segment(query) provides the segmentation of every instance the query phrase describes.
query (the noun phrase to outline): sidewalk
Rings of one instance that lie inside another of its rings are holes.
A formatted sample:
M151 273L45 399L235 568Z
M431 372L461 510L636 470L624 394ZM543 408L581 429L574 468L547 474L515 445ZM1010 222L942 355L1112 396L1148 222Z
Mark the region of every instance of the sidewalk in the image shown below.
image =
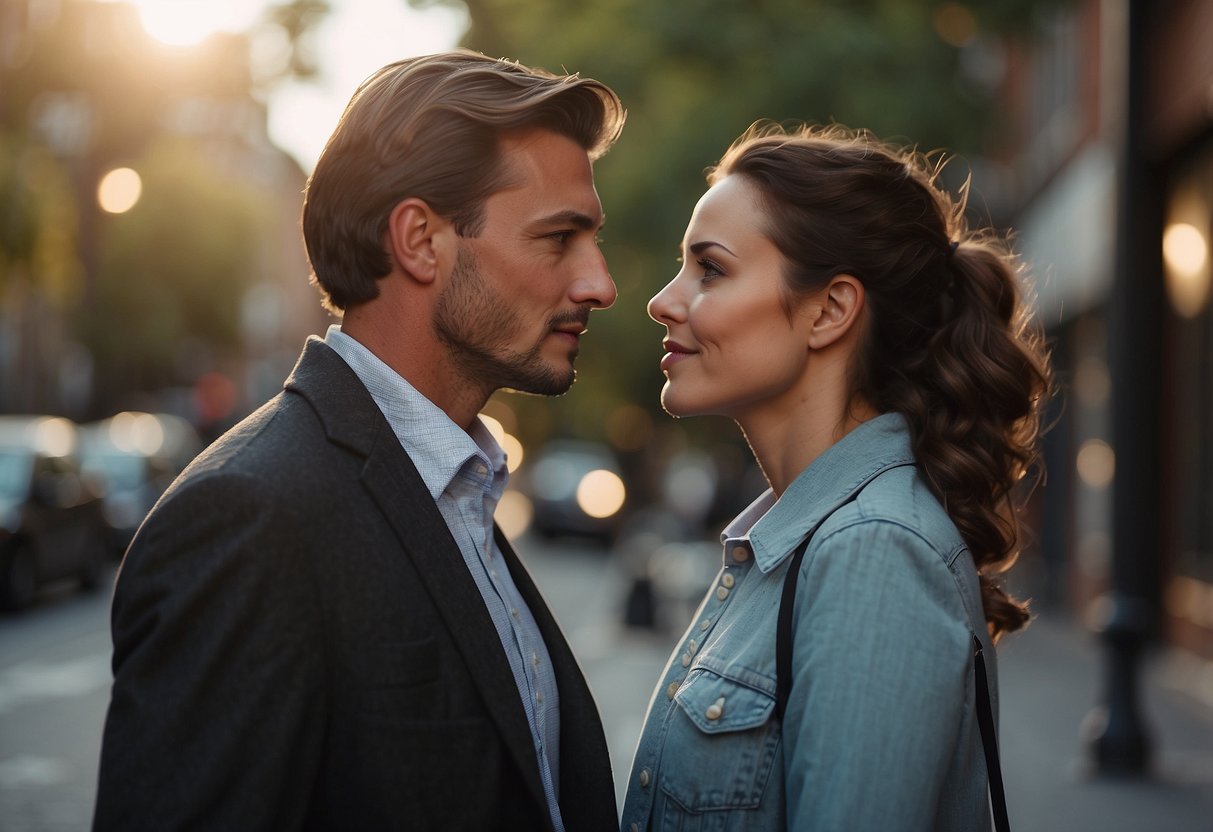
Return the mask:
M1001 751L1011 826L1020 832L1213 832L1213 708L1178 688L1172 659L1155 656L1144 662L1141 691L1144 716L1154 742L1155 775L1149 780L1106 780L1086 776L1080 732L1084 718L1100 699L1103 666L1100 642L1067 618L1041 617L1024 633L1008 638L999 649L1001 696ZM603 716L620 802L650 692L679 633L630 630L623 626L622 610L628 582L615 555L570 547L547 547L530 537L517 546L570 639L588 677Z

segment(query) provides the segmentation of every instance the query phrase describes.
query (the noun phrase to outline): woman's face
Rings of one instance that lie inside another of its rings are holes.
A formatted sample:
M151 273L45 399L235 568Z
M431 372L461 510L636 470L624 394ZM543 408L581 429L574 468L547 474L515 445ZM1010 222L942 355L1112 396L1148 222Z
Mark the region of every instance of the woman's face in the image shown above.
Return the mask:
M661 398L664 409L673 416L716 414L742 420L761 411L791 407L801 398L809 348L806 337L808 320L796 310L803 305L794 303L791 316L786 310L783 271L786 260L763 230L764 217L757 188L741 176L731 174L711 187L695 207L681 247L682 267L670 283L648 302L649 316L667 328L661 367L667 379Z

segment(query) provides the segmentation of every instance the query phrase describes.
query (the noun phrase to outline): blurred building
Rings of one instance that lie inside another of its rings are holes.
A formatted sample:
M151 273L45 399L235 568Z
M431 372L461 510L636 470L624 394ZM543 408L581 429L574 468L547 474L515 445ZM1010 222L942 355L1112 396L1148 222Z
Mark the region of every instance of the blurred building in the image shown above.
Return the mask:
M1210 245L1213 223L1213 4L1205 0L1169 0L1141 5L1131 25L1128 0L1080 0L1058 5L1044 25L1045 37L996 45L1005 72L1002 88L1006 128L975 175L996 222L1017 228L1019 246L1032 263L1040 314L1050 338L1062 393L1053 406L1054 426L1046 439L1047 482L1033 501L1038 537L1024 564L1037 600L1090 613L1119 576L1153 611L1151 629L1172 643L1213 661L1213 307L1210 303ZM1125 513L1143 522L1145 546L1124 541ZM1139 382L1122 376L1126 362L1143 370ZM1116 385L1134 385L1127 399L1116 400ZM1126 255L1132 260L1130 273L1117 280ZM1124 279L1138 288L1124 296ZM1123 423L1113 436L1115 418Z
M248 37L218 32L194 47L171 47L154 40L142 27L137 10L127 3L90 0L0 0L0 139L5 141L14 175L34 183L39 165L62 179L69 210L64 210L63 233L74 237L74 254L58 279L46 273L46 258L32 255L18 268L0 269L0 412L54 412L76 417L100 417L88 355L73 334L75 322L88 313L103 223L97 200L98 184L108 170L128 163L159 138L181 139L198 148L216 178L241 182L262 192L275 215L268 223L273 232L260 240L251 280L239 305L242 355L219 357L200 349L198 360L184 363L178 400L185 403L195 379L221 372L235 387L237 408L258 404L279 388L306 336L326 326L316 291L307 282L308 268L297 222L306 175L295 160L269 141L265 105L253 95Z

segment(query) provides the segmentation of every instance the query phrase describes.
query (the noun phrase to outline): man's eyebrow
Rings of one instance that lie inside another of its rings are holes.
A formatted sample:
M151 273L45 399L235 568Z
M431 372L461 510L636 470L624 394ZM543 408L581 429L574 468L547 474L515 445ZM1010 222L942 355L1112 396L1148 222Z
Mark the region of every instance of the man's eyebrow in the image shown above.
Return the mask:
M575 210L563 210L541 218L536 221L537 225L549 226L564 225L571 225L583 230L600 230L605 224L606 219L605 214L597 218Z
M698 255L709 248L714 247L718 247L734 257L737 256L729 249L718 242L709 240L692 243L688 249L692 255Z

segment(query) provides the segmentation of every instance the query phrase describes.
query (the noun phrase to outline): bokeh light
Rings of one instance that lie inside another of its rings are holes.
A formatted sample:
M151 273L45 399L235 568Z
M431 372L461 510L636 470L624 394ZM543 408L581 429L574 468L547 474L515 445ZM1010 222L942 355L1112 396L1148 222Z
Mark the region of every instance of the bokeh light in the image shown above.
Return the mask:
M508 539L514 540L524 534L529 527L533 518L534 511L531 501L522 493L513 489L506 489L498 503L494 518L500 528Z
M588 516L596 518L605 518L616 514L622 507L626 497L626 489L622 479L616 473L603 469L596 469L585 474L579 482L576 492L576 498L578 505Z
M1076 465L1079 476L1085 484L1093 488L1102 489L1110 485L1114 477L1115 467L1115 455L1113 450L1107 442L1099 439L1089 439L1082 444L1077 455Z
M1186 318L1196 317L1204 307L1208 299L1210 290L1209 247L1205 234L1195 225L1184 222L1176 222L1167 227L1163 236L1163 254L1166 267L1166 285L1172 305L1179 315Z
M100 181L97 192L98 203L103 210L109 213L120 214L131 210L141 197L142 191L142 181L140 175L132 168L122 167L109 171Z

